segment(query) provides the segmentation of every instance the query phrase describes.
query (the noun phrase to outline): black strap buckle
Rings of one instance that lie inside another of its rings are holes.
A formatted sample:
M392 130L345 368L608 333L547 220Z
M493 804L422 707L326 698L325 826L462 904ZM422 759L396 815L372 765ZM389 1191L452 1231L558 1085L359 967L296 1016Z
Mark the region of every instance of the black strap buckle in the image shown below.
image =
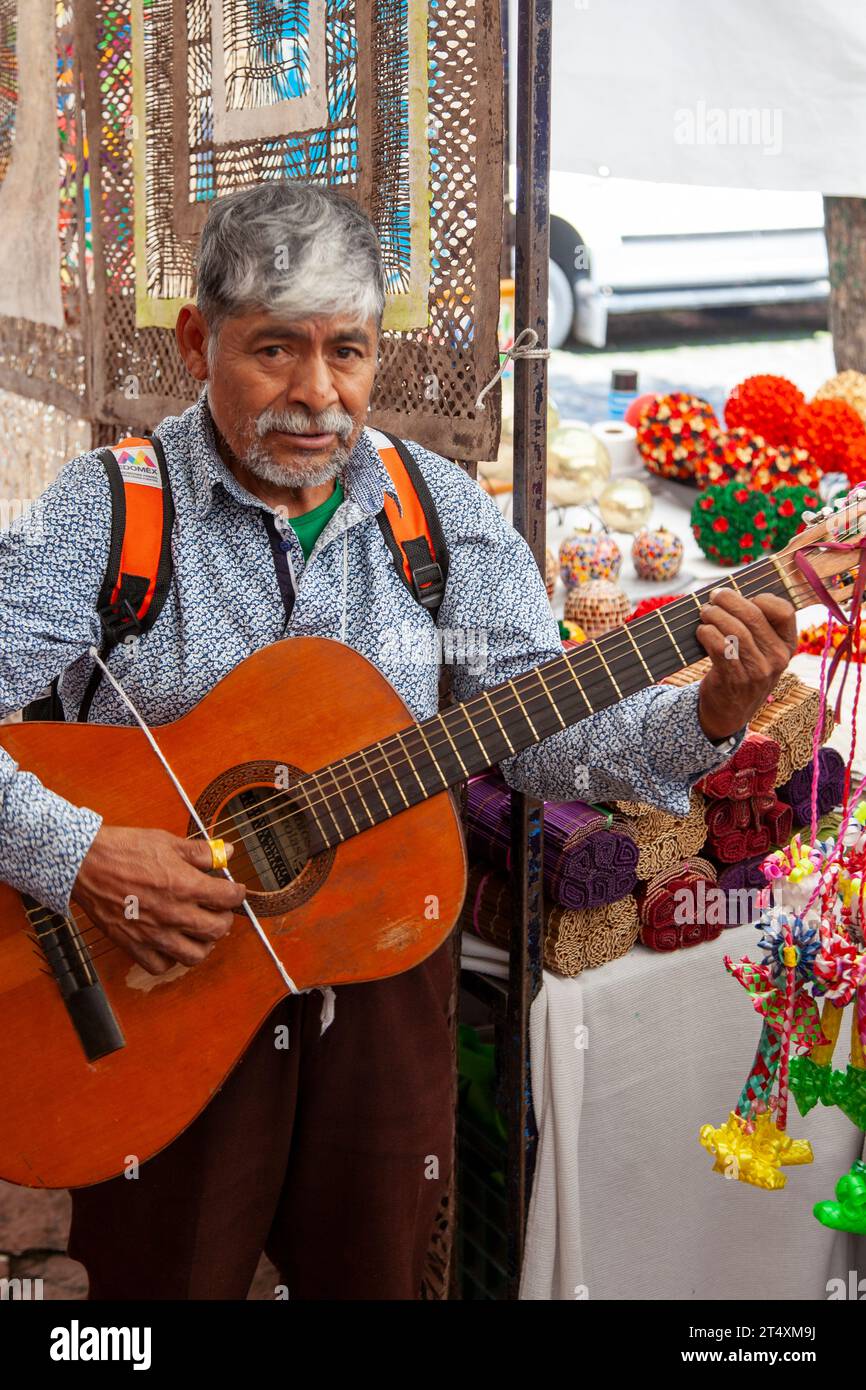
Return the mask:
M412 568L412 580L414 593L421 604L426 607L433 607L440 599L444 582L441 566L436 562ZM422 577L430 574L430 579L424 581ZM422 591L422 581L425 585Z
M118 605L107 607L97 610L106 642L112 646L119 644L130 635L138 636L141 632L141 625L137 614L128 599L122 599Z

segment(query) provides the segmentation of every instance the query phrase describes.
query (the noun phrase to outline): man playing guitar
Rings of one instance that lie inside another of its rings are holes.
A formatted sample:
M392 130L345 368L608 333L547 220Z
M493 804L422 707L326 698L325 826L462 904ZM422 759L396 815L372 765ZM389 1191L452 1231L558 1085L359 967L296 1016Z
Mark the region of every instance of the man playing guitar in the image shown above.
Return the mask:
M196 302L180 310L175 335L187 369L203 388L198 402L155 430L167 466L175 512L171 580L158 618L133 655L116 649L110 667L152 726L183 716L249 653L285 638L318 635L348 643L377 664L418 719L436 713L439 663L418 656L431 645L432 618L398 573L378 520L392 487L367 421L385 299L385 275L375 229L357 205L334 189L293 182L270 182L215 201L201 236ZM454 1109L450 1029L451 947L448 941L420 965L388 979L337 988L335 1021L322 1032L318 995L295 994L274 1010L216 1096L174 1142L129 1174L74 1191L70 1254L88 1268L91 1299L245 1298L262 1249L267 1251L292 1299L416 1299L437 1211L450 1174ZM215 875L208 843L158 830L104 824L96 812L58 797L0 748L0 879L59 913L75 905L155 981L179 965L194 968L220 947L246 894L243 885ZM713 666L698 688L650 687L500 763L511 786L548 799L632 797L685 813L691 782L729 756L796 648L794 608L773 593L747 599L723 587L702 610L699 639ZM56 677L65 716L74 720L94 671L90 645L100 640L96 603L108 559L112 497L96 450L67 463L40 503L45 546L0 536L0 715L23 707ZM533 556L487 495L456 465L409 441L408 447L435 505L450 560L438 628L482 636L483 659L455 663L452 689L461 701L561 653L558 631ZM94 723L131 722L107 680L90 698Z

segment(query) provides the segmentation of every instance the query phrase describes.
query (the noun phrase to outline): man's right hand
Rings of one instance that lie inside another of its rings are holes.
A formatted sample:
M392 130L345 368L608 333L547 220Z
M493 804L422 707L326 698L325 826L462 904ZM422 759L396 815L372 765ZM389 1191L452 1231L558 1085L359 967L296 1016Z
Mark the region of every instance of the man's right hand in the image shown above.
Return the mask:
M185 839L162 830L101 825L82 864L70 897L84 910L93 924L151 974L161 975L179 963L190 967L203 961L227 932L246 895L246 886L209 873L213 857L206 841ZM227 854L230 858L234 847L226 843Z

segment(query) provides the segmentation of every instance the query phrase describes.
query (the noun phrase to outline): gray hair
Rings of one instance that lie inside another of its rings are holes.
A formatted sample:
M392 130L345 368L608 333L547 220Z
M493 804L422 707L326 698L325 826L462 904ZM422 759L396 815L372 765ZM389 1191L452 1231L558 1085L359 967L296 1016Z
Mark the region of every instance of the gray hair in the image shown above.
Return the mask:
M269 181L221 197L212 204L202 230L197 263L197 304L209 327L213 343L225 318L261 307L290 322L316 315L346 314L361 321L373 317L381 328L386 286L379 239L370 219L352 199L334 187L285 180Z

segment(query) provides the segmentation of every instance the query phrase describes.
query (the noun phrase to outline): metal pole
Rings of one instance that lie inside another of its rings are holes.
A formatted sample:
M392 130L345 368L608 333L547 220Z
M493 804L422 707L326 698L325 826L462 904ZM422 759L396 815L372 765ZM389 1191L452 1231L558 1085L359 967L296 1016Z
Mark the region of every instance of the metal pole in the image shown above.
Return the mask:
M534 1160L536 1134L531 1103L528 1026L530 1005L541 983L542 899L542 806L517 792L512 797L512 877L515 905L509 979L504 1078L508 1112L508 1237L509 1297L517 1297ZM536 330L539 347L547 346L549 220L551 0L518 0L516 159L517 174L515 240L515 336L528 326ZM526 539L543 575L545 562L546 526L547 365L545 358L516 359L514 373L514 526Z

